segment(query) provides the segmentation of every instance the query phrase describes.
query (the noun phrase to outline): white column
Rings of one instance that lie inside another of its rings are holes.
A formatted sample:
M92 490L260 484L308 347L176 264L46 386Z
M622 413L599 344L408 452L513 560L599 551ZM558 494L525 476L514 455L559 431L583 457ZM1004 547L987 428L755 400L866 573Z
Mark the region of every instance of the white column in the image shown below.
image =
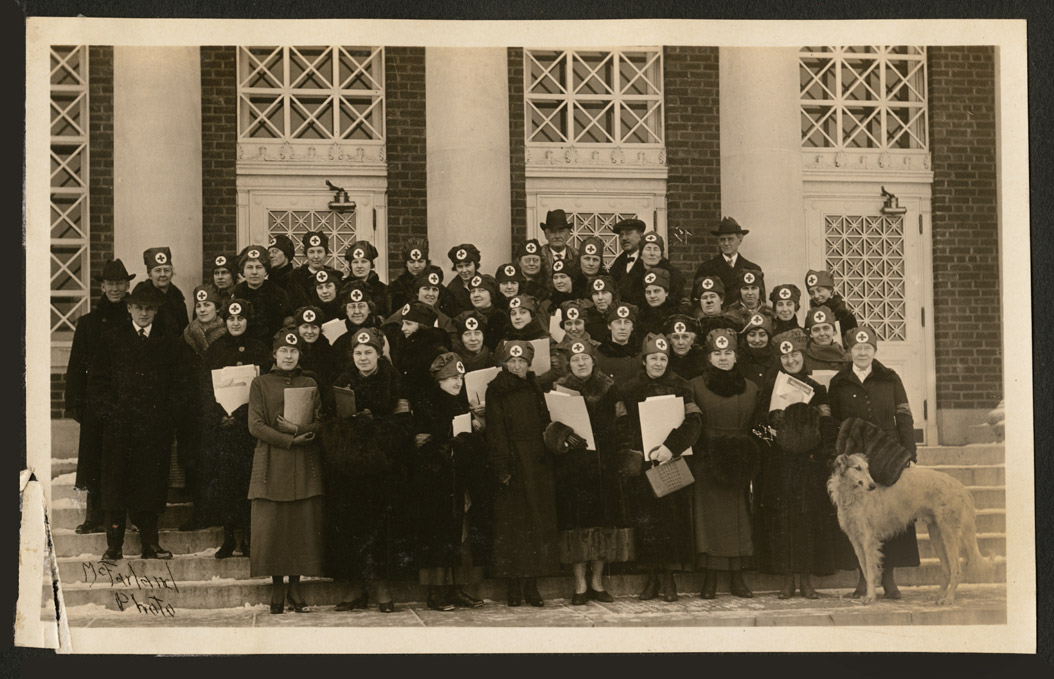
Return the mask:
M782 283L793 283L801 287L806 267L806 236L803 203L798 61L797 48L721 48L720 54L721 215L732 217L751 233L745 237L740 250L746 258L760 265L766 273L766 289Z
M475 243L482 255L481 270L491 272L509 257L511 249L511 214L509 125L507 53L505 48L426 48L426 99L428 234L432 261L447 270L451 266L445 252L454 245L463 242Z
M176 284L189 299L193 288L202 281L202 188L200 54L198 47L114 47L114 252L136 276L132 284L147 279L141 253L151 246L171 247Z

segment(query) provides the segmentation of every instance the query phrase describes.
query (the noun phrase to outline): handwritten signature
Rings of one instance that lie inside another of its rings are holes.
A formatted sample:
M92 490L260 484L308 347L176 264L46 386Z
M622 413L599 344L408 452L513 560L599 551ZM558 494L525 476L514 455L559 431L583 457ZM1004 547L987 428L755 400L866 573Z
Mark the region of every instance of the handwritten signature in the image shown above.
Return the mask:
M95 562L82 562L83 579L91 588L98 584L102 586L108 585L112 588L135 589L141 593L145 591L169 590L178 593L180 590L167 562L162 562L165 567L168 577L161 575L146 575L138 573L131 562L125 562L123 569L118 567L117 563L105 560ZM114 591L114 599L120 612L134 605L140 613L164 617L175 617L175 608L156 594L148 594L141 603L134 592Z

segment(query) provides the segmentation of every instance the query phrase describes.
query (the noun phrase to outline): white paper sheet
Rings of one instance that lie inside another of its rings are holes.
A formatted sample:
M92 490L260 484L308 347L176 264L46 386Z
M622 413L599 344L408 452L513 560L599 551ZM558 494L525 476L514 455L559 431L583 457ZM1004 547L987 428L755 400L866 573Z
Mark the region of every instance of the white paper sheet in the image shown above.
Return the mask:
M298 426L306 426L314 420L314 400L317 389L313 387L302 387L300 388L284 388L284 408L283 417L290 422Z
M824 386L829 388L830 382L833 377L838 372L834 370L814 370L809 376L814 380Z
M323 334L329 341L332 344L340 337L348 332L344 319L340 318L335 318L321 325L321 330Z
M485 396L487 387L492 380L501 372L501 368L495 367L490 367L466 373L464 381L467 396L471 406L476 406L485 404Z
M542 338L529 341L535 348L534 356L529 369L539 376L551 370L550 342L549 338Z
M665 395L646 399L639 404L639 414L644 452L646 458L650 451L661 445L672 430L680 426L684 420L684 402L682 398L675 395ZM694 451L689 447L681 455L691 455Z
M814 394L814 389L806 383L780 370L777 375L769 405L769 412L776 410L781 410L794 403L809 403Z
M253 379L259 375L259 366L252 364L239 366L229 366L219 369L212 370L212 375L214 394L216 400L224 409L229 416L240 406L248 403L251 383Z
M471 413L460 414L452 418L453 436L456 436L461 433L472 433L471 418Z
M596 451L596 445L586 405L583 397L579 395L572 395L558 391L549 391L544 394L547 406L552 420L562 423L572 428L575 433L586 440L588 450Z
M555 342L558 343L562 341L566 333L561 326L562 320L562 312L560 309L556 309L549 321L549 332Z

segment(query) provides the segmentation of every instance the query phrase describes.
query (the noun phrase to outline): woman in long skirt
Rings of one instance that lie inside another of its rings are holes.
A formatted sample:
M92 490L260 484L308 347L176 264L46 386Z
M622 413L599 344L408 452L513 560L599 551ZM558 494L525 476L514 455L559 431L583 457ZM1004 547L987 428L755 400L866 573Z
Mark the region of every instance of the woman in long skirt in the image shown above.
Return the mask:
M303 341L295 332L288 331L277 334L273 343L275 364L271 371L253 380L250 390L248 425L250 432L258 441L254 456L248 497L252 502L251 528L253 544L250 560L250 576L272 576L271 613L282 613L286 600L298 614L307 610L299 585L301 575L323 575L323 490L320 457L315 438L320 423L321 405L317 381L300 373L299 349ZM283 417L287 389L314 389L310 414L302 422L292 422ZM284 576L289 578L288 593L284 586Z

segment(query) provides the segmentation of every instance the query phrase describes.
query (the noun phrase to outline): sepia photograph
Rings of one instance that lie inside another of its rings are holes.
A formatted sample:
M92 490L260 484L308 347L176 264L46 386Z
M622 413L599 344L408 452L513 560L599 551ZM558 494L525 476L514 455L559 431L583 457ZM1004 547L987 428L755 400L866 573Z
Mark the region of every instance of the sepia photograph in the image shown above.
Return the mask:
M483 21L112 19L28 17L26 27L26 337L27 468L21 480L22 523L16 643L75 653L103 652L115 632L136 639L140 653L513 651L892 650L882 635L897 635L904 651L1036 652L1026 44L1024 21Z

